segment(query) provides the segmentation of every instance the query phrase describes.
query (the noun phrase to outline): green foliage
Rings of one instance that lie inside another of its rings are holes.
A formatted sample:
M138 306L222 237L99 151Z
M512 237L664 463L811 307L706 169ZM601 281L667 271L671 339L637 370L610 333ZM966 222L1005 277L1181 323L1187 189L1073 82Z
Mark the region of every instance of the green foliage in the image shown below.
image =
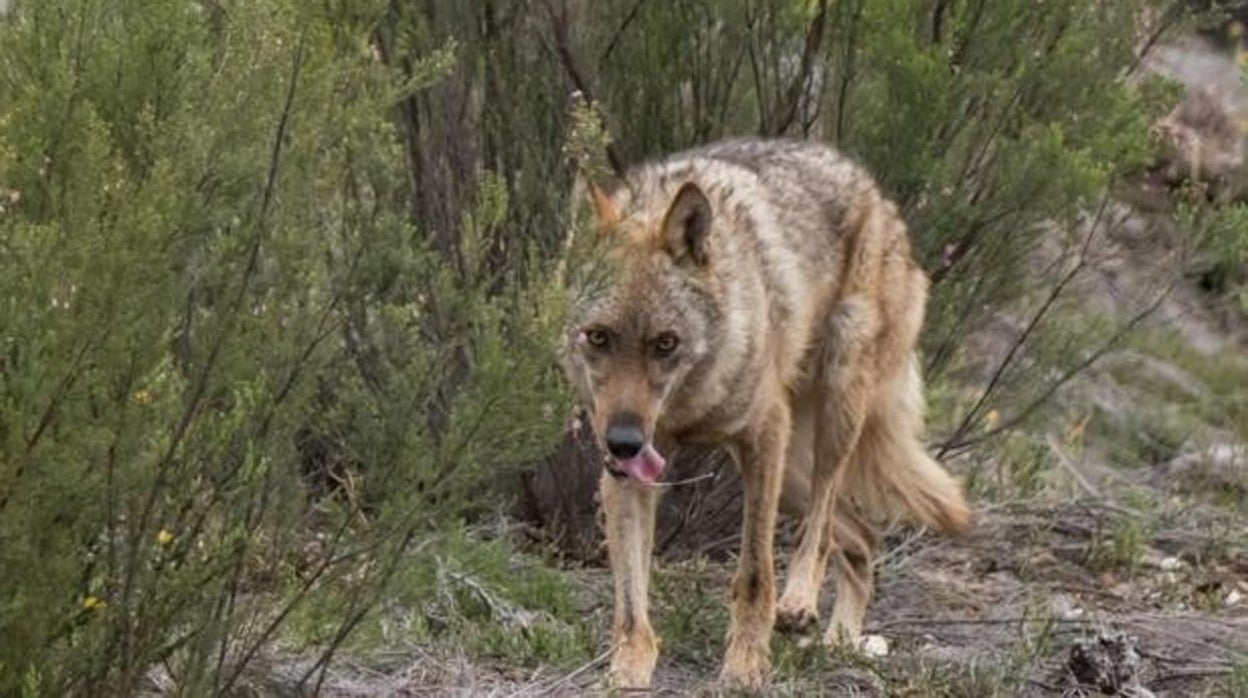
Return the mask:
M698 558L657 569L652 581L652 595L654 602L655 631L663 640L666 653L681 664L712 667L721 659L722 642L728 627L728 619L722 593L727 581L707 573L712 569L705 559Z
M1227 678L1222 689L1223 695L1232 696L1240 696L1248 694L1248 662L1241 660L1232 668L1231 675Z
M1088 566L1093 569L1103 571L1122 571L1132 575L1139 566L1150 535L1147 522L1141 515L1127 514L1114 520L1109 530L1098 530L1094 536L1088 543L1085 553Z
M1053 457L1050 447L1044 440L1022 432L1015 432L1005 437L999 447L992 452L986 463L976 463L969 470L964 484L968 491L991 501L1025 500L1033 497L1043 489L1045 474L1051 470Z
M20 3L0 23L0 292L0 632L0 694L132 693L163 662L175 685L190 693L226 691L296 609L323 596L336 602L333 629L316 648L326 659L395 582L396 565L420 534L436 523L493 509L504 474L548 450L566 407L548 355L560 316L535 256L527 269L493 267L486 258L514 204L500 176L481 170L456 243L438 250L425 229L404 211L408 186L393 105L448 76L458 51L448 42L396 72L377 57L370 39L386 8L380 2L337 10L284 2L210 3L92 1Z
M414 641L461 648L518 666L561 666L583 662L593 651L596 641L582 621L580 605L563 573L546 566L542 560L515 553L505 542L486 541L457 528L421 547L419 554L401 562L383 605L369 612L348 646L349 651L376 649ZM337 630L339 613L345 602L341 590L306 603L294 614L285 634L294 646L324 645Z
M1248 315L1248 205L1242 203L1221 207L1186 207L1181 213L1182 218L1189 227L1202 233L1194 271L1198 274L1201 284L1211 293L1230 298L1237 310Z
M1243 439L1248 433L1248 397L1243 390L1248 381L1248 362L1232 349L1207 355L1192 347L1177 333L1151 329L1138 332L1125 342L1125 351L1104 368L1123 395L1120 408L1113 408L1114 403L1093 408L1088 412L1089 438L1105 451L1111 462L1128 467L1163 465L1193 446L1203 448L1213 439ZM1215 484L1212 489L1234 501L1237 493L1223 484ZM1191 492L1198 483L1184 481L1172 484L1175 489Z

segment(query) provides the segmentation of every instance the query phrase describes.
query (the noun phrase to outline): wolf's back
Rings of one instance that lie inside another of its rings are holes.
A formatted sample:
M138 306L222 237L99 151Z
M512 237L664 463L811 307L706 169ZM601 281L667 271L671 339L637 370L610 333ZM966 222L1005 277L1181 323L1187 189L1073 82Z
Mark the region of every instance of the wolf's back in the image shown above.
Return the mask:
M790 236L797 247L812 247L807 252L821 250L809 244L826 240L828 233L839 230L852 206L877 187L863 167L830 146L810 141L788 140L731 139L676 154L664 160L641 168L639 174L663 184L664 179L692 170L711 180L721 180L730 188L740 188L743 181L753 180L759 186L749 192L753 198L745 201L747 205L769 207L779 229Z
M793 308L806 304L818 313L828 292L835 287L843 255L842 235L849 229L849 217L867 201L879 200L876 184L863 168L831 147L813 141L736 139L711 144L638 166L628 173L629 191L622 193L628 202L653 224L682 182L695 181L712 199L719 225L716 233L727 237L722 263L747 269L754 265L767 271L768 295L782 306Z

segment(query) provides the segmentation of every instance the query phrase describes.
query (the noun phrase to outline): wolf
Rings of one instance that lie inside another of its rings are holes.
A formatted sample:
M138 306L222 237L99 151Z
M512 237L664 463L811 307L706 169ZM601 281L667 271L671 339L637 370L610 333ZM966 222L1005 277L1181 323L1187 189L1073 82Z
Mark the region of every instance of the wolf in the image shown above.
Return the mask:
M872 567L880 524L905 520L951 533L966 529L970 515L958 483L926 453L921 442L924 398L914 349L923 319L929 279L913 260L906 225L866 171L828 145L793 140L729 140L636 166L615 180L580 179L574 193L609 266L608 280L576 291L561 354L567 376L585 403L603 459L599 498L615 592L610 682L620 688L649 688L660 645L647 613L658 484L674 451L688 444L717 444L731 453L740 470L744 511L738 565L730 589L730 625L720 679L732 687L759 688L769 680L772 627L797 631L817 622L819 592L830 563L836 594L824 642L856 642L873 588ZM777 600L773 543L780 510L801 521L783 592Z

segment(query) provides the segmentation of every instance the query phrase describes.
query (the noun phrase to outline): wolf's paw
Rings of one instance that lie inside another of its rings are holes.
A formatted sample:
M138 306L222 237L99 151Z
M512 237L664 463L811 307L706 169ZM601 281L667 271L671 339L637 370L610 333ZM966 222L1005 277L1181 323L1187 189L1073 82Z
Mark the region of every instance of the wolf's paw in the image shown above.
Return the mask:
M623 643L613 654L608 679L610 686L617 689L649 689L658 654L657 640L653 638L639 639Z
M753 642L739 641L730 643L720 675L720 680L725 688L752 691L758 691L766 687L770 679L771 669L770 653L767 644Z
M861 631L855 627L836 622L832 622L826 630L822 638L823 645L835 650L844 649L855 651L859 649L861 642Z
M775 626L777 631L790 634L801 634L817 623L818 618L814 610L807 608L786 608L782 605L777 608Z

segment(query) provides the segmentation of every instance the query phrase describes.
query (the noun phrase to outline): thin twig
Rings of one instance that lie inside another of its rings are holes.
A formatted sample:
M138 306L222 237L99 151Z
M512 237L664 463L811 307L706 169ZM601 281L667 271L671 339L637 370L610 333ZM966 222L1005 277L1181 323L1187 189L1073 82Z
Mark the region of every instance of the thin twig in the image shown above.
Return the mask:
M1067 470L1084 491L1090 496L1100 500L1102 495L1078 470L1052 434L1047 434L1046 440L1050 448L1056 457L1058 463Z
M785 114L771 130L770 135L779 135L785 133L795 119L800 102L809 98L809 88L816 55L820 50L827 23L827 0L820 0L818 10L807 31L798 73L789 87Z
M896 561L900 561L903 556L911 550L920 541L927 535L927 529L918 529L910 534L900 543L891 548L887 553L879 557L874 561L873 566L877 569L881 569Z
M16 468L3 490L0 490L0 511L4 510L11 495L17 488L18 481L24 476L26 465L32 460L32 453L49 426L54 422L59 408L65 396L74 385L85 369L84 359L97 342L93 339L84 342L75 355L66 374L58 384L32 435L27 438L23 461ZM107 336L106 332L101 339Z
M1028 324L1015 340L995 370L976 403L966 412L961 422L950 437L941 446L936 455L937 459L943 458L951 449L951 445L959 442L967 433L978 418L981 411L1000 383L1006 372L1036 329L1066 288L1087 265L1090 246L1099 228L1109 201L1108 191L1103 198L1083 243L1077 261L1067 273L1054 285L1046 299L1033 314Z
M297 685L301 691L313 674L317 673L317 679L312 691L312 695L321 695L324 682L327 677L331 662L346 640L364 619L366 615L378 605L383 597L376 593L356 607L366 586L360 584L355 590L351 603L354 609L340 625L331 641L315 662L300 679ZM379 585L392 578L399 565L408 557L408 548L415 536L415 529L408 528L401 543L386 558L389 562L378 576Z
M1153 679L1154 683L1161 683L1184 679L1217 676L1221 676L1235 672L1235 667L1231 665L1224 666L1197 666L1180 668L1172 670Z
M948 4L947 0L936 0L931 14L930 29L930 42L933 44L939 44L942 40L942 34L944 15Z
M286 131L293 108L294 98L302 68L306 34L301 34L293 55L290 81L275 131L265 188L262 195L256 226L246 267L231 308L230 316L235 316L243 304L252 279L259 265L259 255L269 209L274 195ZM216 338L197 385L162 461L135 533L142 536L163 480L178 446L198 410L198 405L206 390L208 379L231 327L228 323ZM230 586L227 615L233 612L234 599L237 591L238 569ZM227 643L222 642L217 665L218 676L224 663ZM241 671L241 665L227 680L225 693ZM141 546L136 544L132 556L132 563L136 562Z
M532 687L527 687L510 694L512 698L527 695L550 695L558 688L567 684L579 676L591 670L605 662L617 648L621 644L617 642L609 647L602 653L565 675L548 684L536 688Z
M1040 622L1064 625L1081 626L1093 625L1093 621L1085 619L1074 619L1048 618L1032 616L1017 616L1008 618L992 619L941 619L919 618L902 618L875 624L870 627L871 631L876 632L902 627L921 626L970 626L993 625L1016 625L1031 622Z
M562 66L575 87L581 94L589 105L598 104L588 80L579 68L569 46L567 8L565 4L562 12L556 12L549 1L546 6L554 42L554 48ZM607 158L616 176L623 178L625 170L622 160L611 143L607 143L605 147Z
M1183 15L1185 2L1181 0L1176 0L1165 10L1154 29L1141 45L1132 62L1121 75L1123 79L1130 77L1141 67L1146 59L1151 53L1162 36L1178 22L1179 18Z
M855 45L860 18L865 8L865 1L856 3L849 20L845 43L844 60L841 73L841 78L837 93L837 104L834 135L834 143L839 145L843 142L845 126L845 114L850 88L855 76L855 59L857 52Z
M649 0L638 0L627 14L621 24L608 43L606 47L600 55L599 62L604 63L608 60L621 39L635 19L639 16L640 11L644 5Z
M1054 393L1105 355L1117 347L1120 341L1139 324L1153 314L1170 294L1177 282L1177 277L1159 294L1155 300L1129 320L1097 350L1053 381L1044 392L1012 417L1004 421L996 427L977 435L947 444L948 448L941 452L958 453L975 444L996 436L1012 428L1022 422L1048 401Z
M653 487L670 488L688 485L714 478L719 473L715 472L708 472L697 476L685 479L668 482L659 482L652 485Z

